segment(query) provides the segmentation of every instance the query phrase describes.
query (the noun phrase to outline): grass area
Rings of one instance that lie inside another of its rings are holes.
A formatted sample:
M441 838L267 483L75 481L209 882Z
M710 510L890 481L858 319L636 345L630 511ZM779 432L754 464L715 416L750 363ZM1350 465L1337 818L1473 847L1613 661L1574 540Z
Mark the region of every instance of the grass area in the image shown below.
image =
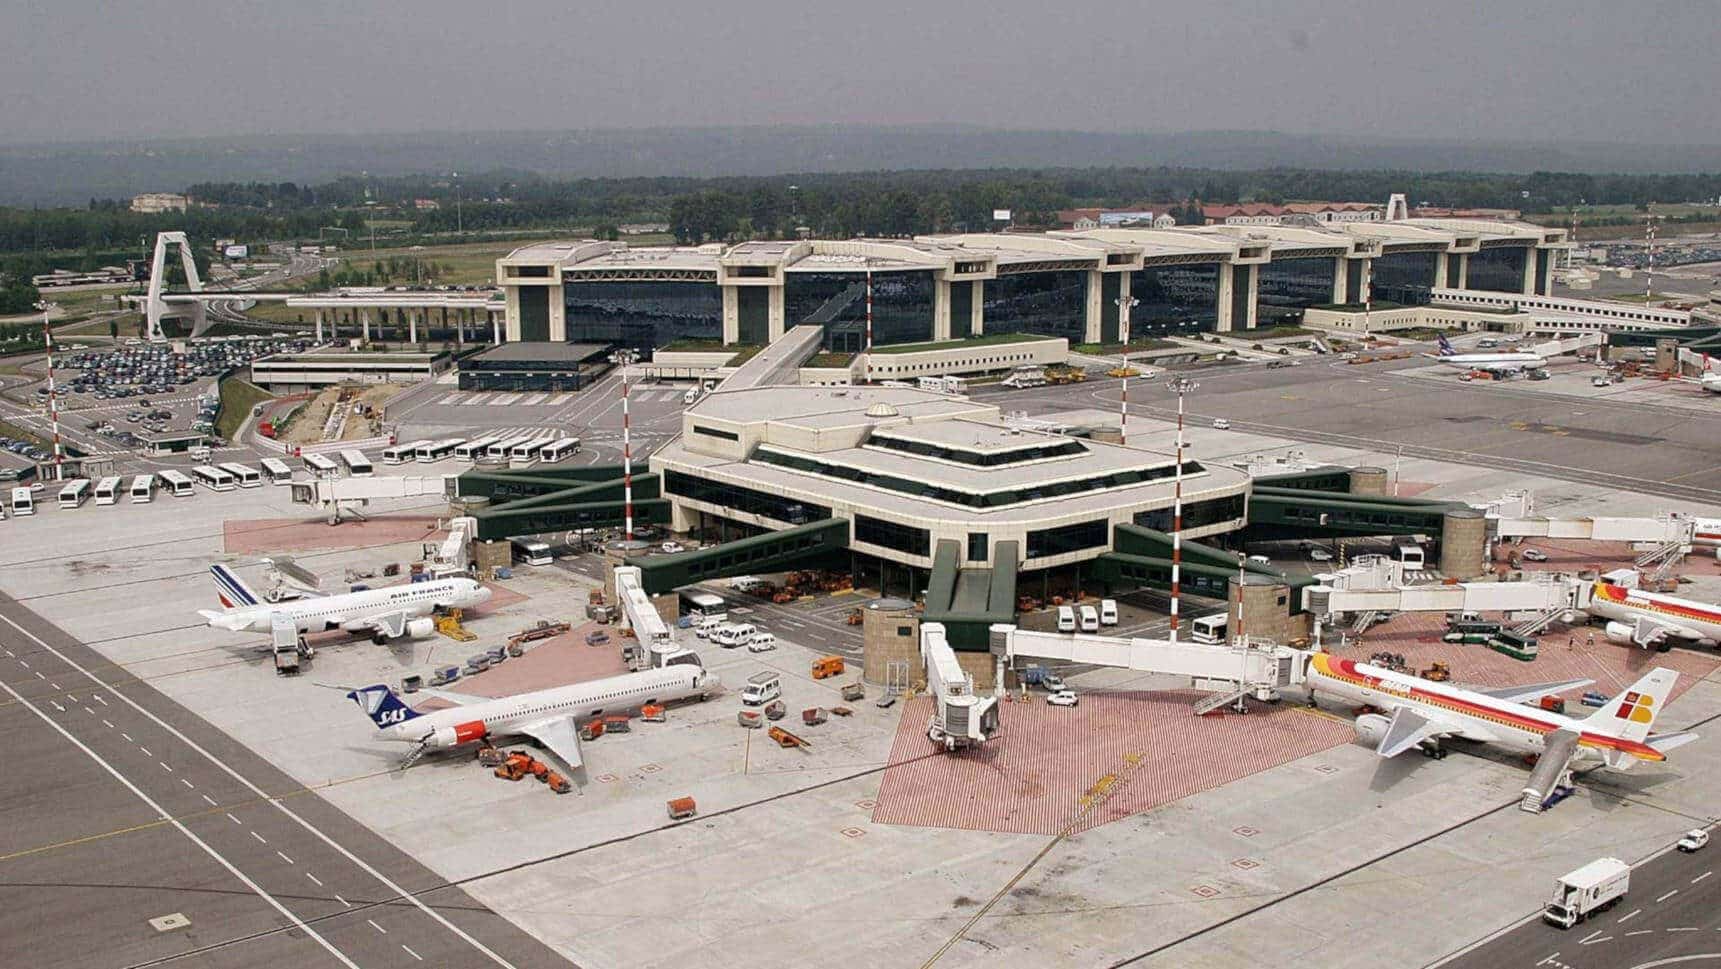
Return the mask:
M1000 333L945 341L884 346L874 346L872 352L878 354L896 354L1008 344L1055 339L1048 336L1020 333Z
M1146 337L1126 343L1094 343L1074 345L1070 348L1072 352L1089 356L1110 355L1127 352L1138 352L1178 348L1180 345L1171 341L1157 338Z
M270 394L246 381L236 378L228 378L221 381L219 389L221 407L216 420L216 431L222 437L231 441L241 425L249 415L255 405L275 398Z
M758 344L735 344L725 345L719 340L708 340L683 338L659 348L659 352L729 352L733 354L725 366L740 366L765 348Z
M1295 337L1303 337L1316 335L1316 331L1294 326L1279 326L1245 331L1244 333L1232 334L1241 338L1250 338L1262 340L1266 340Z
M244 313L249 318L265 322L300 324L311 326L315 324L315 311L301 308L291 308L282 302L258 302Z
M1395 302L1380 300L1370 304L1356 303L1334 304L1316 304L1308 307L1312 309L1356 313L1361 313L1367 311L1382 311L1406 308L1402 305Z
M418 245L403 247L369 249L366 240L354 239L350 246L344 246L334 255L353 269L365 269L378 259L385 262L391 258L414 259L436 263L436 284L494 284L496 280L496 260L517 248L549 240L545 239L523 239L498 242L471 243L431 246ZM414 285L414 280L393 280L394 285Z
M0 421L0 436L28 441L43 450L52 451L52 442L30 431L12 423Z
M840 353L825 352L814 355L802 366L810 368L848 368L856 355L852 353Z

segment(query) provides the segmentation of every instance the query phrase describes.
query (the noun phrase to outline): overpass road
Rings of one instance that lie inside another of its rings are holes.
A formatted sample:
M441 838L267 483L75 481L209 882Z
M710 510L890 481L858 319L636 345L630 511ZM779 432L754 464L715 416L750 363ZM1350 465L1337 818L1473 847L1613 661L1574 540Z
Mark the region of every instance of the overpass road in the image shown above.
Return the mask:
M0 964L40 967L511 967L565 966L569 963L257 756L145 684L127 678L92 650L8 597L0 596L0 727L7 737L0 817Z

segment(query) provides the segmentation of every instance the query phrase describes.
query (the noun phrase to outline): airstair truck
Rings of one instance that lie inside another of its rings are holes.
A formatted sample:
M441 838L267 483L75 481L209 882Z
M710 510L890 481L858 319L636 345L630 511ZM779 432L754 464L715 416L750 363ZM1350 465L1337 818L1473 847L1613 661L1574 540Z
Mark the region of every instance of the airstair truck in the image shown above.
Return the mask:
M1544 920L1563 929L1569 929L1593 914L1610 908L1625 896L1629 888L1631 869L1625 862L1611 858L1600 858L1556 879L1554 892L1543 913Z

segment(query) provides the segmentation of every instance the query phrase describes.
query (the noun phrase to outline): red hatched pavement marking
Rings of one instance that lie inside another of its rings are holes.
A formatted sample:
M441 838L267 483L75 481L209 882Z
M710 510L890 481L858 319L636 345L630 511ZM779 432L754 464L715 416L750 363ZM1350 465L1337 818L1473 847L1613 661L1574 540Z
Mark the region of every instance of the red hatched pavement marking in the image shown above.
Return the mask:
M1076 822L1087 797L1108 774L1121 781L1076 827L1079 831L1124 818L1349 741L1355 735L1349 724L1311 714L1292 705L1257 706L1247 715L1197 719L1190 708L1204 694L1188 691L1126 693L1084 693L1080 707L1057 708L1038 702L1004 704L999 734L986 745L952 755L924 756L935 749L923 732L931 711L930 698L918 697L906 704L881 786L872 820L881 823L1051 835Z

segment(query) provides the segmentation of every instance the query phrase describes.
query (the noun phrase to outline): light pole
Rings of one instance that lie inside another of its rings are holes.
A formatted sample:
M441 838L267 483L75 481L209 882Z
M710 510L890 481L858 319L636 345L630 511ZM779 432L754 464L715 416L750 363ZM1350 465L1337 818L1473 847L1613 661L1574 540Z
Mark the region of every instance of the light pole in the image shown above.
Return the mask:
M1140 301L1130 296L1118 296L1115 301L1119 311L1118 326L1119 338L1123 348L1120 352L1123 365L1122 389L1120 405L1120 445L1127 445L1127 432L1129 368L1129 359L1127 353L1127 347L1129 339L1128 328L1128 311Z
M51 312L58 308L54 302L42 301L33 305L43 313L43 328L47 369L48 406L53 440L55 473L54 480L59 481L63 480L63 451L57 416L57 397L53 371L53 340L51 328Z
M1177 395L1178 411L1174 481L1174 494L1172 540L1172 560L1169 641L1174 646L1178 643L1181 558L1182 502L1185 396L1198 388L1198 383L1185 377L1175 377L1167 383L1167 388Z
M633 498L631 484L631 427L629 407L629 389L628 370L636 356L635 352L630 349L618 350L618 361L621 367L621 379L620 383L623 425L624 471L624 541L633 542L634 532Z

